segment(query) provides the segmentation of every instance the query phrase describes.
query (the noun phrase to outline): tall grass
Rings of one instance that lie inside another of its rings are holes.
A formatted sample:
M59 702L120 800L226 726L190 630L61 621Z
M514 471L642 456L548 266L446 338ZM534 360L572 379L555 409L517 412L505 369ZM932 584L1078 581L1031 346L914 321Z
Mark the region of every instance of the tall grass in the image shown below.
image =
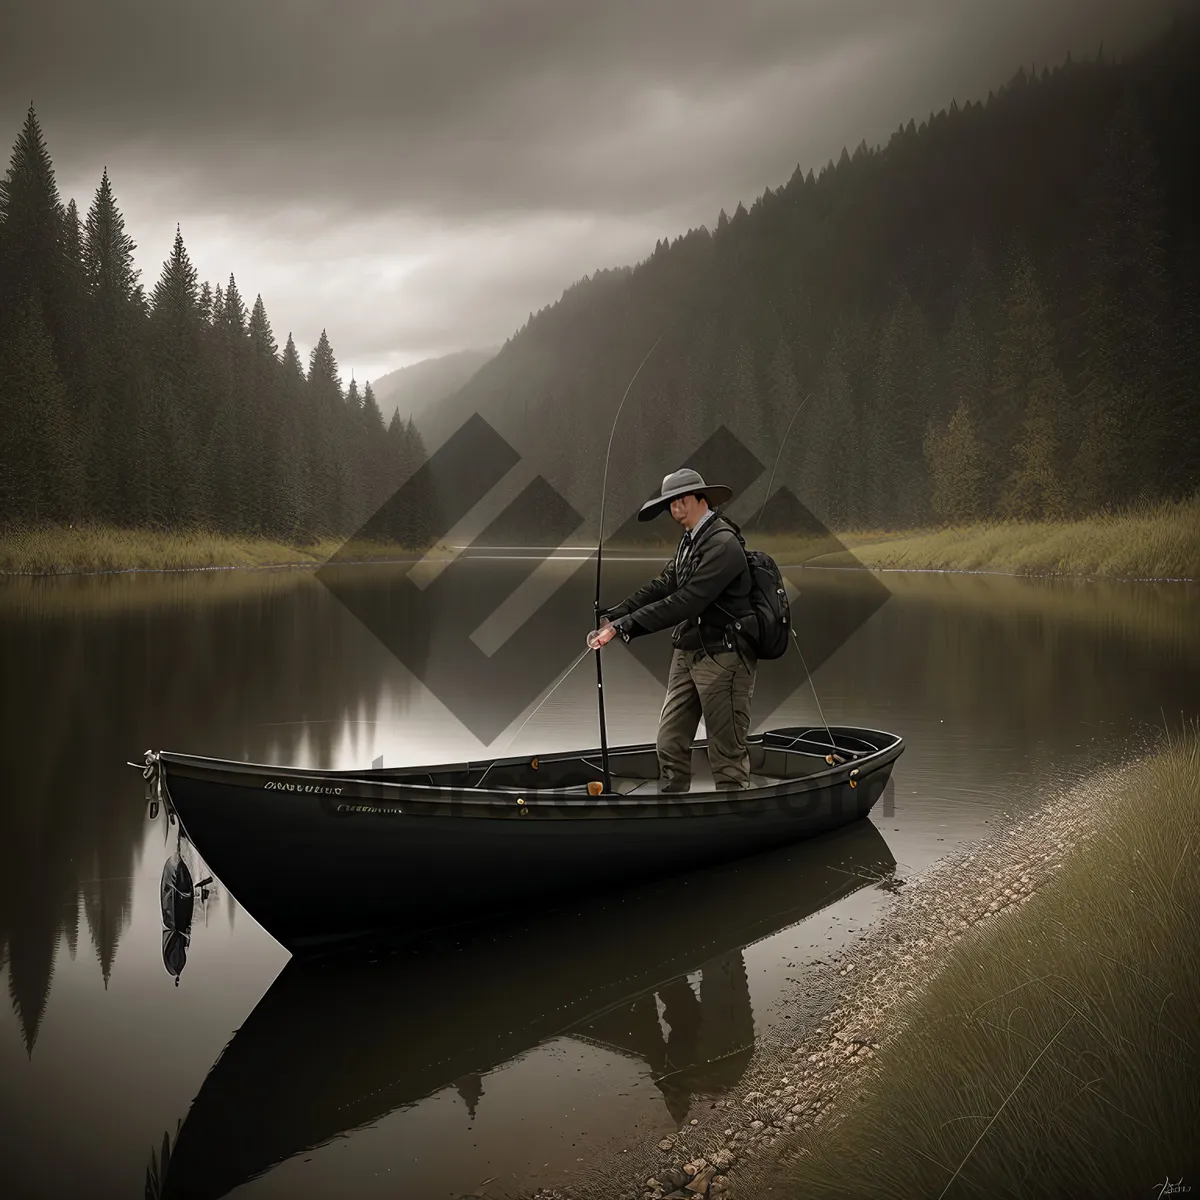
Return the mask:
M298 546L263 538L232 537L199 529L168 531L126 529L98 524L43 526L8 531L0 536L0 572L23 574L58 574L82 572L319 566L336 553L342 558L386 558L411 557L413 553L391 543L327 538Z
M850 552L837 552L832 538L816 539L782 533L746 533L748 544L772 553L783 563L807 562L815 566L860 566L875 569L991 570L1023 574L1064 574L1143 579L1200 579L1200 495L1185 501L1162 503L1070 521L1052 522L1000 521L933 530L842 532L836 540ZM412 557L413 552L389 543L326 540L304 545L291 545L266 539L235 538L200 530L169 532L121 529L100 525L50 526L0 533L0 572L44 574L94 571L319 565L338 552L340 558L378 559ZM656 531L624 544L631 551L669 555L675 544ZM440 542L435 552L447 550Z
M1166 739L1163 749L1122 778L1104 829L1066 860L1055 878L1014 913L977 925L951 953L946 965L903 1009L894 1038L879 1050L860 1090L842 1099L839 1118L803 1145L795 1134L770 1175L774 1194L800 1197L913 1197L1152 1196L1168 1177L1200 1191L1200 961L1197 922L1200 917L1200 729Z
M934 530L887 534L855 533L841 538L859 564L867 567L1009 571L1034 574L1055 573L1141 579L1200 579L1200 498L1162 503L1068 521L1025 522L1003 521Z
M1149 504L1067 521L998 520L938 529L844 531L834 535L845 551L835 548L833 537L823 539L779 533L755 533L752 523L742 531L749 546L771 552L782 564L803 562L818 566L860 566L874 569L987 570L1020 574L1065 574L1128 579L1200 579L1200 498L1200 494L1187 500ZM629 548L667 552L676 545L657 534L629 544Z

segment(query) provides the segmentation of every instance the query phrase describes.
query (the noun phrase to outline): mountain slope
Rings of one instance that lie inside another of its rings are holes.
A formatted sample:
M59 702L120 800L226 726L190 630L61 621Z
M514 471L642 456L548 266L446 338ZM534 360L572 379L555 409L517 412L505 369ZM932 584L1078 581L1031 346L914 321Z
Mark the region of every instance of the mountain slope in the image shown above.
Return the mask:
M607 532L724 423L763 465L745 504L756 511L771 471L825 522L845 527L891 527L976 514L1042 516L1194 491L1200 484L1200 171L1200 137L1189 115L1200 106L1200 26L1193 20L1128 60L1071 62L1033 76L1022 68L998 94L901 125L884 148L861 146L815 173L802 171L709 229L691 230L635 266L586 277L537 314L423 427L431 451L473 412L479 412L570 501L595 533L611 424L627 385L652 346L616 426L604 517ZM732 463L726 447L711 469Z
M457 391L486 363L496 354L496 346L485 349L470 349L420 361L382 376L372 385L386 425L390 421L393 413L398 410L403 421L411 417L419 423L426 410Z

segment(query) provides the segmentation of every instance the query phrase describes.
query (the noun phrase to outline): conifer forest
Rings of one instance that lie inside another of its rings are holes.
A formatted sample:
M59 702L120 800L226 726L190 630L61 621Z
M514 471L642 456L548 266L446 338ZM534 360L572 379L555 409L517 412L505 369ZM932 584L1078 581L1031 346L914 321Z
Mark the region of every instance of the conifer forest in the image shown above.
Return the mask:
M446 411L521 411L543 433L558 476L596 472L617 396L658 331L675 321L674 346L645 377L649 396L627 468L654 482L669 468L670 413L688 404L774 447L805 396L804 427L785 468L830 528L905 528L994 517L1057 518L1194 495L1200 485L1200 178L1198 31L1193 23L1122 62L1104 56L1018 71L997 93L904 122L883 146L859 145L817 171L803 168L732 215L659 244L641 264L586 276L526 323L454 399ZM97 520L124 527L196 528L301 541L350 534L425 455L421 432L398 416L386 427L370 386L345 385L324 332L305 365L289 333L281 350L260 296L250 303L232 276L222 285L199 281L180 232L148 292L132 265L133 241L106 173L83 211L58 193L50 150L30 108L0 187L0 505L6 525ZM420 514L399 514L395 537L417 545L429 537ZM846 470L848 453L871 469Z

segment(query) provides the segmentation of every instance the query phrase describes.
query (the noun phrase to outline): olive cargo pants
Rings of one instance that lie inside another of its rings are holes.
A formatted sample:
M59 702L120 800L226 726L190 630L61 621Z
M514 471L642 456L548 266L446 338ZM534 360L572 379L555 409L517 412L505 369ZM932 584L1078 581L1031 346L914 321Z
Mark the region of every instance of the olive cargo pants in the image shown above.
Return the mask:
M714 655L703 651L674 650L657 739L660 790L686 791L690 785L693 740L702 715L707 731L709 763L717 788L744 788L749 786L749 755L747 745L756 662L753 656L745 652L746 665L735 651L720 651Z

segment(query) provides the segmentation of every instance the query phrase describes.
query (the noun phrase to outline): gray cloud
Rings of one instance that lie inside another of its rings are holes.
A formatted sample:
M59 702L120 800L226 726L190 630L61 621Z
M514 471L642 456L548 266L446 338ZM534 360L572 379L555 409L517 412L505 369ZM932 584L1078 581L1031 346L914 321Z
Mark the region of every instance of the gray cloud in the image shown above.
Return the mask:
M233 270L250 293L261 290L276 323L310 344L323 324L349 357L382 365L389 354L413 355L501 339L585 271L643 257L658 237L682 232L786 179L796 165L818 167L845 144L882 141L904 120L996 88L1021 63L1053 63L1105 43L1117 51L1158 26L1176 4L1163 0L907 0L691 0L675 3L640 0L438 0L434 3L196 0L44 0L7 15L0 104L14 134L32 98L64 184L85 207L102 165L108 165L147 274L156 273L179 219L195 259L218 280Z

